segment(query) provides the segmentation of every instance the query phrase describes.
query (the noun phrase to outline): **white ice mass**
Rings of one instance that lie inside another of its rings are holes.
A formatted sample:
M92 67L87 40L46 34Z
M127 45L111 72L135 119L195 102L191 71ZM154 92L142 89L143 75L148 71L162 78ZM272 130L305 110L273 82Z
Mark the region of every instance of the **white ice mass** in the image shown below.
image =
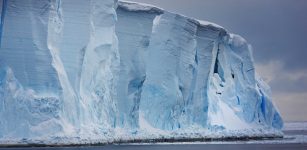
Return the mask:
M222 27L209 22L201 21L172 13L150 5L111 0L0 0L1 8L0 41L0 143L18 143L22 142L47 143L79 143L108 142L143 139L194 138L258 137L279 136L283 134L279 131L283 124L281 117L272 102L270 88L255 72L251 47L242 37L230 33Z

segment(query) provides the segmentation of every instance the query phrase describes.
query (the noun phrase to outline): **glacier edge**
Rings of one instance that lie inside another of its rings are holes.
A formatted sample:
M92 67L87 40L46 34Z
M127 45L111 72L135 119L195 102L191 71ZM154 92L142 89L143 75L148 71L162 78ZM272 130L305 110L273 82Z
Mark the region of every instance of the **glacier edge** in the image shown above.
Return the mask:
M256 74L252 54L252 48L242 37L230 33L222 27L213 23L194 19L163 10L154 6L124 1L107 0L103 2L95 0L59 0L47 1L43 0L36 4L33 0L26 0L22 2L2 0L1 20L0 75L0 126L0 143L14 143L25 142L54 144L59 143L65 144L74 143L100 143L116 141L126 141L139 139L206 138L218 139L228 137L238 138L243 137L282 137L281 129L283 124L282 119L272 102L270 87ZM24 22L24 18L28 18L34 21L22 25L30 30L26 31L19 25L14 24ZM13 113L17 108L21 111ZM20 12L26 11L23 16ZM79 13L75 12L83 8Z

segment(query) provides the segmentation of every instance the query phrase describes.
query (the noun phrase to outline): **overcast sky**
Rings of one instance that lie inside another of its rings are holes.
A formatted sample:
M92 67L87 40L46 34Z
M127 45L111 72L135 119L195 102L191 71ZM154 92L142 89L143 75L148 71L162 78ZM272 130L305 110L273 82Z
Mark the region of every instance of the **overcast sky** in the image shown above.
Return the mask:
M285 121L307 121L307 36L307 0L130 0L132 1L141 2L155 5L170 11L186 15L191 17L216 23L224 27L229 31L243 36L254 48L254 55L257 71L271 86L273 93L274 102L279 109Z

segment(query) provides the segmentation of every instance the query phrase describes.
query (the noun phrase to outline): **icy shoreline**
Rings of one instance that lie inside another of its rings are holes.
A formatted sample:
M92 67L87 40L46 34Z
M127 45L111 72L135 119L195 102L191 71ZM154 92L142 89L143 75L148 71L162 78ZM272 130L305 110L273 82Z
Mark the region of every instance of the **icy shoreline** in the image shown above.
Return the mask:
M131 134L126 134L114 135L112 139L110 134L104 136L98 135L92 137L101 137L92 139L94 138L89 137L85 138L77 137L49 137L37 139L12 139L0 140L0 147L38 147L53 146L57 147L66 146L93 146L113 144L121 144L144 143L152 144L157 143L169 143L192 142L231 142L238 141L261 140L267 140L282 139L285 135L279 131L274 129L263 132L263 129L254 130L246 130L243 134L241 130L237 132L231 131L226 132L220 131L209 133L195 133L187 134L189 133L182 134L174 132L170 133L166 133L162 135L146 134L144 130L132 137Z
M274 136L268 136L262 137L264 136L254 137L245 136L243 137L232 137L212 138L172 138L166 139L168 138L162 139L139 139L127 140L123 140L108 142L87 142L67 143L45 143L40 141L36 141L27 143L20 142L16 143L9 144L12 142L11 141L7 142L4 144L0 144L0 148L9 147L66 147L87 146L99 146L117 144L135 144L139 145L140 144L163 144L163 143L167 144L171 143L178 144L184 143L205 142L237 142L261 140L276 140L283 139L283 136L276 136L272 135Z

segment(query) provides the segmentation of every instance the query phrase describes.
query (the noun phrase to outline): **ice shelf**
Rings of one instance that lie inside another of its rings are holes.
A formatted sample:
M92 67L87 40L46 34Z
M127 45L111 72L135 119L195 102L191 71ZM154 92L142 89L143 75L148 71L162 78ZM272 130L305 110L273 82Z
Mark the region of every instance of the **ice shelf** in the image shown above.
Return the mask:
M32 143L65 144L100 143L122 141L138 141L169 139L212 139L258 137L280 137L283 121L272 101L270 87L256 74L252 54L252 48L242 37L231 33L219 25L205 21L201 21L181 15L173 13L151 5L122 1L108 0L1 0L0 43L0 144Z

